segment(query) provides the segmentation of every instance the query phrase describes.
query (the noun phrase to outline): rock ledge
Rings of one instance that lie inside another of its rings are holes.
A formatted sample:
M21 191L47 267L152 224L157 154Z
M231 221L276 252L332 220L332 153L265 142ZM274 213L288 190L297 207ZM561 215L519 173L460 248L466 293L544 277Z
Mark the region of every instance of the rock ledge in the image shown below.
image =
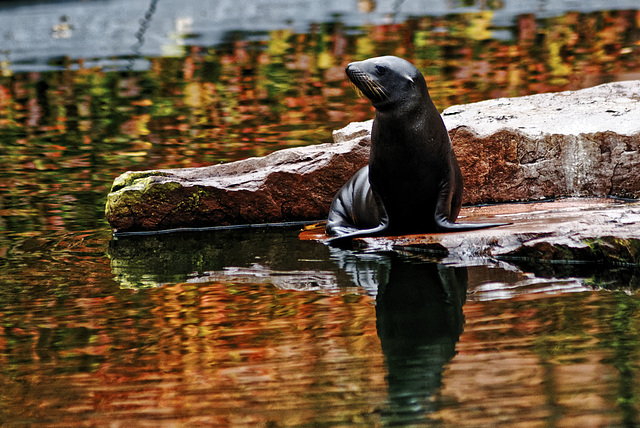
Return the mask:
M422 235L412 235L397 237L359 238L354 241L355 246L370 251L396 251L446 253L450 261L465 260L480 257L502 258L506 260L531 259L554 263L579 262L597 263L607 265L640 265L640 209L640 202L628 202L614 199L594 198L567 198L554 201L498 205L463 208L461 215L467 221L512 222L510 225L476 231ZM312 235L303 233L302 238L313 239Z

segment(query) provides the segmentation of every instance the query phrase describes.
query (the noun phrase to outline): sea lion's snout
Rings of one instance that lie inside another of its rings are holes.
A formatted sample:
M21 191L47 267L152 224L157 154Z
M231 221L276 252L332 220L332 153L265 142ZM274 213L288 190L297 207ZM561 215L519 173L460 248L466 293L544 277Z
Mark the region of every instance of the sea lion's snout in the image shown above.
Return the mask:
M345 69L345 72L348 77L351 81L353 81L353 77L356 72L357 68L357 67L356 63L349 63Z

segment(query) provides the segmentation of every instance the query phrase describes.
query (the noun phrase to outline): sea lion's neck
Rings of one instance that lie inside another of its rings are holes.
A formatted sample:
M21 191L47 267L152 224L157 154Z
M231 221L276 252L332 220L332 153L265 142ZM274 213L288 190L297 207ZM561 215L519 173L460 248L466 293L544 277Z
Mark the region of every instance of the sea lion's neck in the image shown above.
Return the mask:
M414 162L416 153L417 148L414 142L419 140L419 136L421 127L421 115L417 114L415 119L407 120L407 115L399 116L386 112L376 112L373 125L371 139L371 146L369 158L369 167L375 171L376 169L388 170L390 165L390 159L398 160L392 164L396 166Z
M386 169L390 159L402 159L402 161L395 164L419 164L426 166L432 157L433 152L447 151L448 147L443 147L449 138L441 138L442 135L447 133L445 126L437 110L429 98L419 104L402 108L383 110L376 110L372 131L369 167L375 169L379 168Z
M432 123L437 123L441 120L437 111L429 99L422 102L411 105L402 105L392 109L382 110L376 110L372 132L372 146L378 141L394 142L390 145L386 144L391 149L400 145L415 145L416 137L421 137L426 129L430 128Z

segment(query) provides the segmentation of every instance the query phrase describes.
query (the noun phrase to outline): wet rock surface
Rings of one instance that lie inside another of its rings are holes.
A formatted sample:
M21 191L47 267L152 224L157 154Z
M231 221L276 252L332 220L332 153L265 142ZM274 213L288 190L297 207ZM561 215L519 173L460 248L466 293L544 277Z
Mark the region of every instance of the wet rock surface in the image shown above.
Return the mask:
M608 266L640 265L640 202L630 202L613 199L597 198L565 198L556 201L497 205L463 208L461 216L466 221L512 222L510 225L476 231L393 237L361 238L354 240L354 247L371 251L402 251L446 254L450 262L457 262L479 257L489 257L522 262L540 261L553 264L583 262ZM306 238L312 238L312 234L307 234Z
M640 96L640 80L607 84L579 91L536 95L525 97L493 100L448 108L443 114L464 176L466 204L536 200L565 196L612 196L634 198L640 196ZM104 211L114 231L149 231L177 228L322 219L326 217L333 195L352 174L367 163L370 139L371 121L351 124L334 133L334 143L282 150L264 157L208 167L137 172L127 172L115 180Z
M631 223L639 217L640 205L605 199L589 199L579 198L540 203L499 205L463 209L468 221L490 218L513 221L514 225L493 229L462 233L359 240L353 243L364 250L353 251L323 245L314 239L325 237L321 229L302 232L304 240L299 238L300 228L276 228L221 230L143 235L120 236L111 240L107 251L114 277L123 288L147 288L170 284L211 281L235 284L257 284L267 282L281 289L312 290L321 292L376 295L379 285L388 281L394 258L424 262L441 262L441 266L469 268L470 290L482 299L517 295L524 292L583 291L598 288L640 290L640 264L631 264L631 260L638 260L638 228Z

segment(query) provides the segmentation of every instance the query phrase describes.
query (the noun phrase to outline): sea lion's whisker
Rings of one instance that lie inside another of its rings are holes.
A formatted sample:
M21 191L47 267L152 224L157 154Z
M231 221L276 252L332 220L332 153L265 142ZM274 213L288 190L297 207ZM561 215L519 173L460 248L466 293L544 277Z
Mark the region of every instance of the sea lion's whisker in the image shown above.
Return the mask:
M375 90L372 81L368 79L365 80L367 86L371 93L375 93Z
M377 82L374 81L370 81L372 89L372 91L378 98L383 99L387 99L388 97L384 89L384 87Z
M366 98L366 97L359 87L354 83L352 82L351 81L351 85L354 89L359 98Z
M379 83L375 82L375 89L376 93L381 99L385 99L389 97L387 95L384 90L384 89Z
M370 83L370 87L372 94L376 96L376 98L379 94L379 91L377 86L374 83Z
M370 80L365 76L367 75L361 75L359 76L358 77L358 82L361 83L363 92L367 92L372 93L373 91Z
M379 96L380 86L379 84L369 79L368 80L368 86L372 94L376 96Z

